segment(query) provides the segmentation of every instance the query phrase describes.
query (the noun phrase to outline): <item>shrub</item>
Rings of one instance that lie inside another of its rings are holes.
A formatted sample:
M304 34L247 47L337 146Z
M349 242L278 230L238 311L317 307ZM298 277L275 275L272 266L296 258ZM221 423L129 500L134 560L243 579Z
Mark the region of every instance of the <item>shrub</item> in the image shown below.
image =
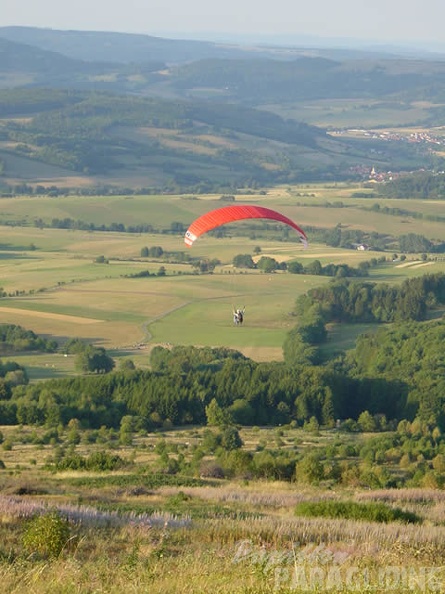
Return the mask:
M26 527L23 537L23 546L31 553L36 553L46 558L54 558L59 556L70 539L70 529L68 521L60 516L58 512L54 511L32 518Z
M236 427L232 426L227 426L224 430L221 435L221 447L226 450L234 450L242 447L243 443L241 439L240 435Z
M346 519L370 521L384 523L399 521L405 523L416 523L422 521L417 515L411 512L404 511L399 508L393 508L383 503L360 503L348 501L320 501L318 502L302 502L297 505L295 511L296 515L308 517L319 517L342 518Z
M55 467L57 471L72 470L85 470L98 472L111 471L116 470L125 466L125 460L118 455L102 451L94 452L87 457L74 453L70 454L56 461Z
M210 478L221 479L225 478L225 473L222 467L217 463L211 460L203 460L200 465L199 472L200 477L205 478Z

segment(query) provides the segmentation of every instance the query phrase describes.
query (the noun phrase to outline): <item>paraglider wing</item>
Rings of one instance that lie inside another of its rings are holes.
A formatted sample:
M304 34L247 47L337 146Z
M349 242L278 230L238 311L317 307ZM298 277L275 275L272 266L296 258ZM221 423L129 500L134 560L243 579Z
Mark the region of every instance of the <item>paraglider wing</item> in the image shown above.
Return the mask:
M281 222L294 228L298 234L305 247L307 247L307 236L299 226L286 216L278 212L262 206L246 205L237 205L235 206L228 206L217 209L203 215L196 219L190 226L186 232L184 239L187 246L191 247L196 239L201 235L215 228L225 224L244 219L265 218Z

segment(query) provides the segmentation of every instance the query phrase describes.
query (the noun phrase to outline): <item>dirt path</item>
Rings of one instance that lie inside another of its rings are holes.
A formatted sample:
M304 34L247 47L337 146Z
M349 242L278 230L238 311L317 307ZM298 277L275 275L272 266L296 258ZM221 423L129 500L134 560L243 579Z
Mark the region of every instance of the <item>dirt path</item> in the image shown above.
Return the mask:
M188 301L167 310L145 322L142 325L142 329L144 333L146 342L150 342L153 337L148 327L155 322L184 307L192 303L192 301Z

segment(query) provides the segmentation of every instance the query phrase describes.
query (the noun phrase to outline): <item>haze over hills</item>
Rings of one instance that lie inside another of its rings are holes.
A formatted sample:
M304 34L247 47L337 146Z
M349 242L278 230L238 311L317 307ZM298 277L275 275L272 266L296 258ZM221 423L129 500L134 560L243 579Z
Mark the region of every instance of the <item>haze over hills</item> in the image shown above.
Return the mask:
M341 60L361 58L365 59L394 58L414 52L418 58L422 51L405 48L378 46L368 47L320 39L309 36L300 36L297 41L285 37L280 40L274 37L268 38L245 37L244 42L235 37L227 36L223 39L210 41L193 39L187 36L172 38L166 38L149 35L98 31L68 31L30 27L0 27L0 37L16 42L31 45L41 49L60 53L68 57L89 61L133 62L160 61L176 64L204 59L223 58L239 59L256 58L266 58L284 60L294 59L302 55L312 55ZM424 51L425 57L438 57Z
M174 40L134 34L52 30L23 27L2 27L0 37L0 183L50 183L54 173L35 177L35 168L27 165L36 161L60 168L56 183L64 185L70 171L90 185L111 184L175 189L230 188L238 184L257 185L303 181L347 179L357 171L377 166L392 170L441 167L442 155L430 152L431 146L389 143L376 136L373 140L341 137L318 123L333 116L332 122L353 121L342 113L357 114L357 122L381 111L390 122L395 114L409 113L404 120L412 125L437 126L443 120L445 97L445 61L401 58L351 50L344 59L345 50L228 45L202 41ZM315 113L308 122L307 113Z
M182 63L207 58L245 58L251 55L270 56L274 53L266 49L259 49L254 53L247 48L235 45L192 40L165 39L148 35L113 32L83 31L61 31L28 27L0 27L0 37L13 41L30 45L49 51L57 52L69 57L87 61L98 61L128 63L144 63L148 61L161 61L167 63Z
M414 41L410 39L403 41L395 42L360 38L356 37L325 36L303 33L287 34L283 33L269 34L255 32L251 33L211 32L191 33L187 31L174 32L166 30L162 30L151 34L164 38L174 39L210 41L215 43L234 44L244 46L257 46L269 48L273 47L280 48L297 48L314 49L320 52L335 52L337 56L346 59L352 55L356 57L358 52L373 57L409 57L427 59L445 59L445 44L426 38L422 41Z

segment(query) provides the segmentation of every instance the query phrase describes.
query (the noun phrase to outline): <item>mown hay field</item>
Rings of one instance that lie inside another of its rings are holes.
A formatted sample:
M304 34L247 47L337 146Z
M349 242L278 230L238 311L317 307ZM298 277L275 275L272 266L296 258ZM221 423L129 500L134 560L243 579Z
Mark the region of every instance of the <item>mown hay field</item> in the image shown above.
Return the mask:
M339 183L330 185L310 184L299 187L284 187L262 194L236 195L236 203L257 203L279 210L306 228L311 226L329 228L339 224L344 227L391 234L395 236L412 232L422 234L431 239L445 239L443 221L428 220L424 217L445 217L445 202L439 201L400 199L388 199L377 197L373 191L356 185ZM57 198L41 197L27 197L1 198L0 222L33 225L39 217L48 226L54 218L62 220L66 218L91 223L97 226L121 223L127 226L150 225L156 230L169 230L172 223L181 223L186 226L196 217L208 211L229 204L214 195L194 195L175 196L152 195L148 196L98 196L92 197L62 196ZM407 215L393 215L368 210L375 204L386 207L422 214L424 218L420 219ZM355 197L357 193L370 195L370 199Z
M232 347L257 360L278 360L282 358L282 347L286 334L296 321L292 314L296 297L313 287L329 281L326 277L305 276L279 272L272 274L234 269L232 262L235 255L269 256L279 261L299 260L305 265L318 258L323 266L330 263L356 266L362 261L382 256L381 252L349 250L328 247L310 241L307 251L296 238L281 236L280 226L265 233L261 220L250 226L245 222L240 223L235 236L230 229L225 239L204 235L189 249L184 245L182 233L172 233L171 226L178 222L187 225L197 216L227 203L212 195L196 197L187 196L76 197L21 197L1 199L0 220L8 224L1 227L0 285L8 296L1 300L0 318L2 322L15 323L62 342L73 337L80 337L113 350L120 357L131 353L141 365L147 363L150 348L157 344L185 344ZM306 228L341 226L346 229L361 229L394 234L414 232L445 240L445 224L439 221L418 220L364 210L375 202L351 197L360 188L346 184L329 186L311 185L294 188L276 188L264 194L237 196L235 202L258 203L284 212ZM424 262L415 254L405 262L391 262L392 255L387 253L388 263L372 270L370 279L399 282L410 276L445 270L445 261ZM157 233L132 233L59 229L34 226L38 217L48 226L53 218L79 220L97 226L151 224ZM211 275L196 274L191 264L162 258L142 258L141 248L159 246L166 252L181 252L195 259L218 259L221 263ZM440 216L444 203L409 200L381 202L388 205ZM246 305L246 324L241 328L233 328L231 316L232 307ZM36 363L34 377L46 377L49 368ZM129 278L147 270L152 275L145 278ZM157 276L163 266L166 276ZM258 255L253 255L256 247L262 249ZM340 200L342 207L331 207Z

